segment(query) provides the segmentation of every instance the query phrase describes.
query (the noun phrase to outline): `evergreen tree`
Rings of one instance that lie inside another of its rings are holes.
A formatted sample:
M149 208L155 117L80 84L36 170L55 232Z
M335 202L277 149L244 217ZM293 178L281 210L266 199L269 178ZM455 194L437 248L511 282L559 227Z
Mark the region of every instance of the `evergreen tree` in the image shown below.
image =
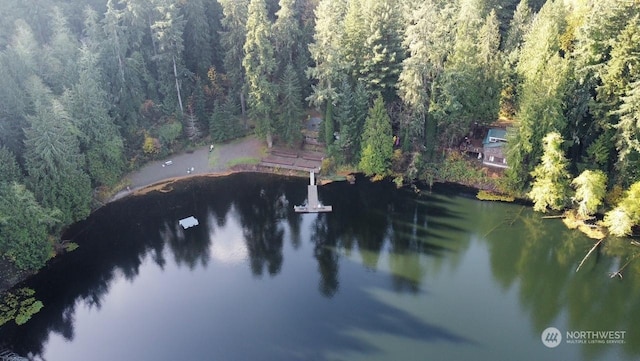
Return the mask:
M326 105L325 115L322 123L323 127L321 135L323 136L325 144L331 156L335 151L333 145L335 138L335 126L333 116L333 102L331 102Z
M562 1L555 0L546 3L534 21L531 31L526 35L517 68L519 76L522 80L521 93L518 103L517 120L513 131L510 135L507 150L507 156L509 167L506 174L512 187L520 189L527 184L529 174L542 155L542 140L545 135L553 131L563 132L567 125L563 105L566 92L569 70L569 65L567 60L560 56L560 35L564 32L565 22L565 9Z
M359 155L362 150L362 134L364 133L365 123L368 115L368 111L371 105L369 92L367 91L363 81L359 81L355 86L354 93L354 118L355 128L354 133L356 133L354 147L356 153L355 155L354 164L359 161Z
M259 136L266 138L268 146L272 146L272 138L275 125L274 119L277 91L273 79L276 63L275 65L274 51L270 36L271 32L271 24L267 15L265 0L250 0L246 27L247 31L244 47L245 56L242 62L246 76L246 85L248 90L250 111L250 116L256 124L256 131Z
M371 93L381 92L386 101L391 101L396 95L395 89L402 67L401 63L404 57L404 50L402 46L402 40L403 28L401 23L402 19L398 9L397 0L364 0L367 11L365 21L368 25L367 36L363 45L365 54L360 72L365 79L367 86Z
M409 51L409 55L404 61L398 84L398 92L401 99L409 108L413 121L406 126L410 129L404 133L426 145L429 155L437 147L436 121L434 117L430 116L430 106L434 99L434 83L443 73L445 61L452 51L455 22L453 18L456 9L450 5L441 6L433 1L419 2L418 9L410 9L409 24L406 29L403 43Z
M279 0L279 9L276 13L276 19L273 26L273 39L276 63L279 69L275 73L282 76L288 66L296 64L297 60L297 45L302 35L298 20L297 8L295 7L296 0Z
M372 175L384 176L388 174L390 168L393 151L393 144L391 122L385 107L384 100L380 94L375 101L373 106L370 110L365 125L362 147L362 154L359 166L362 171L369 176Z
M24 151L24 136L23 129L27 127L26 116L30 106L29 99L26 89L26 80L35 73L37 66L37 58L40 51L31 28L23 20L16 20L15 25L15 31L7 48L0 52L0 74L4 75L0 77L0 114L0 143L8 147L20 159Z
M33 194L23 185L15 183L0 182L0 256L11 262L18 268L22 270L37 270L42 267L49 258L52 252L52 245L49 241L49 231L60 221L56 218L60 213L42 207L36 200Z
M314 64L308 68L307 74L314 83L312 86L312 94L306 99L312 104L319 108L324 106L329 102L335 101L337 97L335 86L342 72L345 67L342 44L342 32L344 17L346 10L346 0L320 0L316 9L316 22L313 43L309 44L309 51Z
M158 17L151 27L156 46L155 60L158 68L160 90L164 97L163 102L168 105L168 109L173 109L174 99L177 100L177 104L181 115L185 113L182 98L182 81L184 76L184 72L182 56L184 49L183 37L185 24L184 16L180 12L178 6L169 0L157 0L161 2L155 7L159 13Z
M368 31L365 19L365 10L363 0L349 0L348 7L344 20L344 31L342 39L341 38L344 55L345 66L348 70L348 72L352 79L349 81L354 82L361 77L361 73L363 70L363 64L367 50L363 45L367 39Z
M529 30L533 21L534 15L530 7L528 0L521 0L516 9L503 42L502 47L504 55L503 80L502 90L500 96L500 115L510 119L514 118L516 110L517 102L516 98L520 82L520 78L517 71L517 65L521 48L525 35Z
M244 48L246 33L247 12L249 0L220 0L224 16L222 22L223 29L220 34L221 42L221 46L225 54L223 60L225 71L229 79L232 86L231 92L232 96L238 97L240 104L243 117L246 113L245 88L244 90L245 78L243 63L245 55Z
M83 171L84 157L80 153L77 135L78 131L73 125L68 114L61 103L53 97L50 90L44 85L40 79L34 76L29 81L29 92L34 104L34 115L28 116L29 127L25 131L25 160L28 184L33 191L39 203L45 207L59 209L62 213L60 219L63 224L70 224L87 216L90 210L91 194L91 184L89 176Z
M184 19L184 56L186 68L192 73L201 78L206 78L207 73L213 62L213 53L214 39L207 16L205 0L190 0L183 5Z
M614 99L616 109L609 115L619 118L614 126L616 130L616 148L618 152L616 167L619 172L619 181L625 185L640 181L640 55L640 14L632 18L616 39L611 52L612 57L608 65L606 74L603 78L604 83L601 89L609 87L616 88L608 91L611 95L610 99Z
M625 196L614 209L605 214L604 222L612 235L621 237L631 235L634 226L640 225L640 182L633 183L625 194Z
M88 48L84 46L79 63L79 80L65 95L65 107L68 111L76 127L80 132L80 141L79 146L80 152L86 155L86 170L96 185L114 185L119 179L124 169L124 146L123 141L113 121L109 115L109 107L106 93L101 87L101 76L98 65L98 60L93 52Z
M583 218L587 218L596 213L606 194L606 189L607 177L604 172L598 170L594 171L590 170L585 170L571 182L572 186L576 189L573 201L578 203L577 214Z
M78 75L77 68L77 60L79 57L79 44L70 30L66 18L59 7L53 7L52 35L50 40L41 53L40 65L43 69L38 73L45 83L57 94L61 94L65 88L71 87L77 80Z
M279 106L280 108L279 119L280 137L286 144L292 146L300 143L302 135L301 131L304 112L302 102L300 95L301 92L298 80L298 75L290 63L286 68L280 82Z
M433 110L438 121L440 135L442 142L448 146L452 146L466 134L474 122L481 124L490 124L498 117L500 89L501 91L500 55L498 51L500 41L497 18L493 11L484 19L469 14L479 14L481 9L471 8L475 3L471 1L464 1L460 13L453 52L446 63L443 75L439 84L439 93Z
M569 186L568 162L565 157L561 148L563 141L561 135L557 132L551 132L544 137L543 142L544 151L540 163L531 174L534 178L531 191L527 194L534 201L534 211L546 212L548 208L555 210L561 210L565 205Z
M339 137L336 141L336 150L335 155L337 163L342 164L353 164L357 150L357 144L356 140L360 137L357 127L355 115L355 94L350 84L348 76L344 75L342 80L338 89L339 98L335 110L335 122L338 126L339 130Z
M185 133L188 139L193 142L201 137L201 132L198 125L199 122L194 112L193 107L189 106L186 113L185 118Z
M105 41L100 45L104 47L104 57L101 61L101 66L104 71L105 78L109 80L106 84L106 90L114 111L114 121L129 140L134 137L138 130L140 118L138 112L141 105L148 98L154 99L155 89L150 92L148 88L155 88L154 82L151 78L148 64L143 55L144 19L139 19L146 14L141 13L142 9L133 13L129 11L137 8L131 4L123 10L116 5L113 0L108 0L107 5L107 10L102 21L103 34Z
M238 107L233 98L228 98L222 102L216 101L209 123L209 130L212 141L217 142L223 142L238 136L240 131L238 120L237 121L239 111Z
M524 40L525 35L529 30L534 17L534 15L529 5L529 0L521 0L518 4L505 37L503 48L505 53L509 53L519 48Z
M632 89L628 93L628 95L622 98L622 103L619 109L616 113L621 116L619 122L614 126L616 130L616 146L618 151L617 168L620 173L620 180L626 184L640 180L640 79L631 85Z
M623 169L634 170L634 166L626 167L626 161L635 158L633 151L627 160L624 145L619 143L621 139L620 128L612 128L619 123L622 115L619 111L625 97L632 88L632 83L638 80L638 67L637 46L637 24L637 17L640 12L640 8L631 3L609 0L588 2L582 10L585 14L584 18L575 31L574 50L572 54L576 64L576 76L582 88L582 93L587 95L586 104L588 111L584 127L585 131L577 136L583 144L585 162L597 161L602 170L607 172L614 171L613 164L616 165L615 181L627 185L635 181ZM622 150L624 161L617 152L616 144Z
M19 167L14 154L8 148L4 146L0 146L0 183L5 183L20 182L22 179L21 169Z

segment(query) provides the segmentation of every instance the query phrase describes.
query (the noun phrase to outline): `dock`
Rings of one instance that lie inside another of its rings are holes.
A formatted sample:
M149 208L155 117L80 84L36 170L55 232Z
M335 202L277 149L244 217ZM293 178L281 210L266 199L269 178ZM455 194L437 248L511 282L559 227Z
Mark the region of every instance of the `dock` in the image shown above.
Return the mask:
M8 350L1 350L0 353L0 361L29 361L28 358L22 357Z
M302 213L308 213L331 212L332 210L332 206L323 205L319 202L317 186L315 183L315 175L313 171L310 171L310 183L307 187L308 192L307 203L306 205L294 206L295 212Z
M179 220L179 224L185 229L199 225L199 223L197 219L193 216L192 216Z

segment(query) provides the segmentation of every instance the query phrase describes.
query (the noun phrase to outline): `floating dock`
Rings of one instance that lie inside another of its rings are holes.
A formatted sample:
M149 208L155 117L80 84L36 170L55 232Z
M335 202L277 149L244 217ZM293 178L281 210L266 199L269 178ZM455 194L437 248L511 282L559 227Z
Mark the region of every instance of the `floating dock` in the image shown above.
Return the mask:
M310 171L310 183L308 186L308 192L307 205L294 206L295 212L302 213L308 213L331 212L332 210L332 206L327 206L323 205L319 202L318 195L317 186L315 183L315 175L313 171Z
M199 222L195 217L191 216L180 220L179 219L179 224L185 229L199 225Z
M0 361L29 361L29 359L24 357L22 357L8 350L1 350L0 353Z

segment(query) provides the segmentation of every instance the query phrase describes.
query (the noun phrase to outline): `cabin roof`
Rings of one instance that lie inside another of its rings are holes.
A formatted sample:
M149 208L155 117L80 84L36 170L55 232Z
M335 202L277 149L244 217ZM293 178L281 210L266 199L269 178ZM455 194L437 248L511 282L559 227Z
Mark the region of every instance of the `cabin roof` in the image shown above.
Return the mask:
M491 141L491 138L498 139L496 140L506 141L507 132L506 129L500 128L490 128L488 131L487 136L484 138L483 143L485 146L490 143L494 143L497 141Z

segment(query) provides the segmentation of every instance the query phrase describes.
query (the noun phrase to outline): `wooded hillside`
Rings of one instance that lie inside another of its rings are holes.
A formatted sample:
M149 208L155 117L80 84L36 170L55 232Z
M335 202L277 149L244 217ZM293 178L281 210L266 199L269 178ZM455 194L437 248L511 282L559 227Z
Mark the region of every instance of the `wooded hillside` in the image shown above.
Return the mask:
M618 234L628 234L640 220L636 190L640 175L640 4L637 0L454 0L107 0L3 0L0 22L0 254L21 269L38 269L51 253L52 243L45 235L58 233L60 228L89 215L95 188L116 186L123 174L148 160L206 141L221 142L253 131L268 143L299 145L301 125L308 105L324 114L323 135L331 161L338 166L347 164L378 175L402 174L404 180L431 179L444 160L439 150L457 146L472 126L488 125L500 118L510 121L505 191L528 192L535 201L537 193L560 192L551 202L539 204L540 209L559 208L584 201L585 191L577 198L568 184L587 169L605 177L599 203L615 209L608 221L629 224ZM565 179L566 187L549 188L548 174ZM395 149L373 140L400 139ZM538 171L539 167L561 167L555 172ZM598 176L581 178L589 186ZM382 163L391 169L378 169Z

